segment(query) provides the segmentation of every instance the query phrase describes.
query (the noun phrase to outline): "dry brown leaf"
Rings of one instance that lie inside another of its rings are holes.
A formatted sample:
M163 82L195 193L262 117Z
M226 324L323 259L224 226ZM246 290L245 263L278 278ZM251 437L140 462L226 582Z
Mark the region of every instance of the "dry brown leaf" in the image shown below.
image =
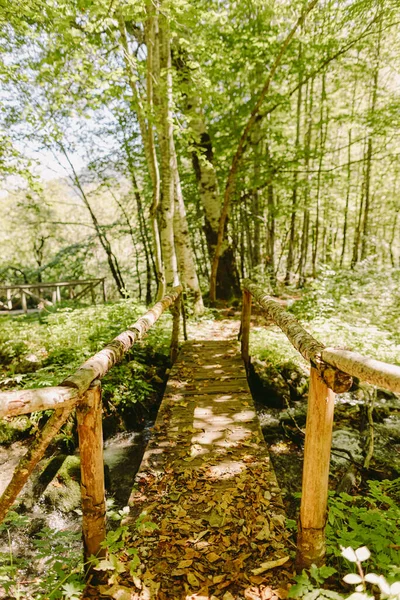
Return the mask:
M190 559L182 560L178 563L178 569L184 569L191 566L193 562L194 561Z
M222 600L235 600L233 595L228 591L224 593L224 595Z
M260 600L260 596L259 589L254 587L250 587L252 588L247 588L244 592L245 599L248 600Z
M226 576L225 574L223 575L217 575L213 577L213 583L216 584L220 583L225 580Z
M261 600L270 600L271 596L272 598L273 593L272 589L270 587L266 587L261 590Z
M196 576L192 573L188 573L187 576L188 583L193 587L199 587L200 584L199 581Z
M264 572L271 569L284 564L288 561L290 557L286 556L279 559L273 561L269 561L262 563L260 567L256 569L253 569L252 572L255 575L259 575Z
M209 562L213 563L219 560L221 560L221 557L217 554L214 552L212 552L208 554L207 553L206 557Z

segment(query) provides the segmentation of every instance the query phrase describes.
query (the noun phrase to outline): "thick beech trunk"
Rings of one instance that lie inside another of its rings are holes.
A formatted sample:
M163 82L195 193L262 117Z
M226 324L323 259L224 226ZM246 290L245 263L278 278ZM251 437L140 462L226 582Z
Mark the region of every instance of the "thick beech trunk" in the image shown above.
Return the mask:
M212 143L206 128L201 110L197 103L197 99L193 97L188 100L188 109L190 125L194 135L193 143L195 150L192 154L192 160L198 186L199 194L204 213L205 222L204 229L210 260L212 261L217 243L219 222L221 211L221 201L217 177L214 165ZM219 299L228 299L234 296L238 296L240 292L239 278L234 253L227 238L227 223L226 223L222 248L217 274L216 287L216 294Z

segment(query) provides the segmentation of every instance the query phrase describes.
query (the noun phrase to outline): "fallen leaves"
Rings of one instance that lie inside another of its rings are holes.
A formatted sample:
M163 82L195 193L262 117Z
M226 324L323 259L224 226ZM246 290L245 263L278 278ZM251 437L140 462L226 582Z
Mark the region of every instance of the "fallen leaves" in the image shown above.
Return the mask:
M220 386L227 384L227 392L214 391L208 395L204 388L199 395L199 383L184 385L182 379L175 374L174 385L176 389L167 397L154 429L154 435L131 498L132 511L147 515L132 532L122 553L134 548L138 558L134 573L120 572L115 565L112 574L122 585L112 593L125 593L123 586L135 585L134 599L154 598L165 600L176 598L235 600L240 597L249 600L277 600L285 598L284 592L279 593L273 588L274 574L270 571L290 561L284 549L287 535L280 495L270 461L256 421L248 416L253 412L242 407L251 405L251 398L241 382L231 390L240 368L236 362L230 366L228 357L226 371L218 374ZM195 372L195 368L180 375L189 379ZM207 432L208 438L203 437L201 432Z
M265 572L266 571L282 565L286 563L290 558L289 556L285 556L276 560L270 561L269 561L262 563L260 567L252 570L253 575L258 575Z

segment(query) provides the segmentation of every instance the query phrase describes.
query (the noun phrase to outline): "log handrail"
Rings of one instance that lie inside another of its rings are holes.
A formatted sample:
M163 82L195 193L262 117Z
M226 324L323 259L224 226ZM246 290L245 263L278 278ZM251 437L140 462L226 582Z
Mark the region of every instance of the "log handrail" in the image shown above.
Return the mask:
M106 283L105 277L102 278L96 278L80 280L73 280L54 282L46 282L15 284L0 284L0 294L6 294L6 304L0 302L3 307L10 311L13 311L12 292L20 293L20 297L22 308L25 314L28 312L27 296L33 298L46 305L54 305L61 302L61 288L65 289L70 288L72 290L78 285L83 287L75 298L77 300L87 293L91 292L92 302L95 303L95 288L101 285L103 301L107 302ZM46 291L52 293L52 300L47 300L39 294ZM39 290L36 294L33 290Z
M0 284L0 290L15 289L25 289L52 288L58 286L62 287L69 286L73 286L83 284L83 285L87 284L104 282L105 278L92 278L94 279L76 280L71 280L59 282L45 282L41 283L21 284Z
M338 348L327 348L307 332L292 314L287 311L273 298L264 292L262 288L247 279L242 281L243 300L241 330L241 346L242 356L247 368L250 364L249 341L252 298L282 331L294 347L311 366L305 440L301 503L298 530L296 565L298 569L310 567L314 563L319 566L324 563L326 550L325 531L327 511L328 487L335 393L343 393L351 387L353 377L387 389L393 392L400 392L400 367L363 356L358 353Z
M159 318L167 308L172 307L173 325L171 341L171 357L175 358L178 346L180 313L180 302L183 286L176 286L125 331L116 337L100 351L84 363L58 386L0 392L0 417L20 415L42 410L54 409L53 414L20 461L7 487L0 498L0 524L10 509L35 467L43 456L48 446L67 419L74 407L78 408L78 432L81 455L81 484L83 523L83 537L85 562L93 555L102 556L101 544L106 535L105 522L105 500L102 447L101 412L101 385L100 380L145 334Z

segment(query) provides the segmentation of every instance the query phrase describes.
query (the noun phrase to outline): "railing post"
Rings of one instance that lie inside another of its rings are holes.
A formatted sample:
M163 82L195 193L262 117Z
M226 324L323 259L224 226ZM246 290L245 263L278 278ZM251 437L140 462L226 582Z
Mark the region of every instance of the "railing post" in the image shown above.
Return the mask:
M77 407L77 418L81 471L82 522L84 553L84 562L86 563L92 555L99 557L104 557L106 553L105 549L99 546L106 536L106 510L103 455L102 414L101 385L98 379L90 387Z
M320 567L324 562L326 549L325 538L325 528L327 516L328 485L334 409L334 403L335 393L327 387L316 369L312 365L310 376L304 456L301 505L298 529L296 564L297 569L309 568L313 563Z
M252 296L248 290L244 289L243 292L242 310L241 329L241 352L243 360L247 369L250 361L249 352L249 345L250 323L251 314Z
M11 311L13 307L12 306L12 300L11 289L7 288L6 292L7 298L7 304L8 310L10 310Z
M171 337L170 354L170 358L172 363L174 363L178 354L179 346L180 317L181 307L181 293L175 301L171 307L171 311L173 318L172 333Z
M107 299L106 291L106 287L105 278L103 278L102 281L102 288L103 298L103 302L106 303Z
M28 312L27 305L26 295L24 291L22 289L21 294L21 301L23 312L26 313Z

